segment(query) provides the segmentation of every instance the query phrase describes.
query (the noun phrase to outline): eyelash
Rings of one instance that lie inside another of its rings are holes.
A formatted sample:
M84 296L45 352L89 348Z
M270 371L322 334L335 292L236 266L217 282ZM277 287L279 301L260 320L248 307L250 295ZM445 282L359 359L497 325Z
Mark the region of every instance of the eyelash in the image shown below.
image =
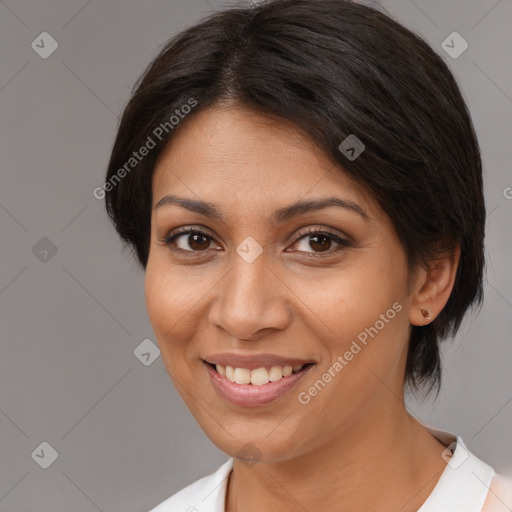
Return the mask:
M316 228L309 228L299 233L293 244L294 245L303 238L313 234L322 235L327 236L335 241L339 246L333 250L329 250L324 252L315 252L311 253L303 251L298 251L310 255L306 257L322 257L322 255L330 255L344 248L351 246L350 242L327 228L320 229ZM170 233L160 240L160 243L164 246L169 246L179 237L185 235L197 235L204 236L210 239L210 241L215 239L210 234L205 231L196 228L182 227ZM186 250L174 247L170 250L183 253L189 253L188 255L192 257L203 256L207 250L202 251Z

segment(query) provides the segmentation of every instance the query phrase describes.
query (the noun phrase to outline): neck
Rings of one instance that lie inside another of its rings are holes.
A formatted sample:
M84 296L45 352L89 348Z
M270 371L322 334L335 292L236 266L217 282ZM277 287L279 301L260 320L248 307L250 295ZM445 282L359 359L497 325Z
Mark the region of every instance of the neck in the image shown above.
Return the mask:
M416 512L431 493L446 466L441 454L445 447L420 423L409 415L402 403L393 397L394 402L383 404L378 411L374 408L344 431L317 448L292 459L260 463L250 466L236 459L229 479L226 500L226 512L252 512L258 510L274 510L278 504L280 512L302 510L338 510L351 511L370 509L386 512Z

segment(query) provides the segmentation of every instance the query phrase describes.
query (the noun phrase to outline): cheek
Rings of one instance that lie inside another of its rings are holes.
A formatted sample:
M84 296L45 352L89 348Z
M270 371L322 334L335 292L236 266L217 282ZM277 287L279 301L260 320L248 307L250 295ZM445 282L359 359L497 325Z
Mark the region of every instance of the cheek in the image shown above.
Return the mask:
M360 385L365 381L368 386L368 379L379 380L370 370L379 376L384 376L397 369L397 365L408 338L408 330L406 283L404 277L399 271L393 272L391 268L376 268L379 272L368 272L366 278L352 284L352 294L349 300L345 301L342 314L338 315L341 330L346 324L345 336L343 340L343 346L338 347L337 354L342 353L349 362L347 366L358 368L356 379Z
M146 305L150 318L160 327L166 326L168 330L182 317L192 310L200 296L200 290L196 281L185 279L180 268L169 264L162 255L154 254L148 261L145 276L145 295Z
M407 341L408 324L405 309L398 301L391 303L383 302L384 308L373 306L373 310L366 303L364 312L358 314L347 311L342 315L338 315L339 331L344 334L329 346L330 358L323 367L315 380L299 390L305 393L301 397L303 401L309 399L308 411L315 424L325 425L326 434L335 432L368 410L386 401L386 395L393 393L400 397L403 356ZM380 314L384 315L385 320L381 319Z
M176 353L191 336L197 326L193 318L193 311L199 300L197 286L189 282L184 282L178 271L167 266L161 265L157 262L148 260L145 277L145 301L149 318L164 358L166 353L172 352Z
M147 311L151 322L157 336L164 326L166 319L165 311L170 311L169 297L165 293L166 286L163 281L161 272L159 272L159 267L150 258L146 269L145 280L145 299Z
M373 261L361 258L358 262L345 268L339 268L327 273L300 279L290 276L291 288L304 306L304 314L311 317L311 324L314 328L318 337L330 340L341 350L362 332L379 322L377 327L381 327L380 315L388 313L384 320L391 320L382 331L389 331L391 323L396 324L394 302L400 303L403 309L406 296L406 287L403 273L380 261Z
M331 276L315 289L313 296L309 298L314 312L323 322L318 322L325 334L324 345L330 354L322 371L330 371L340 378L331 378L334 383L330 391L348 403L358 402L352 398L356 395L360 398L360 405L365 403L370 395L383 386L379 378L386 382L398 377L404 349L406 349L409 331L407 312L407 274L400 262L386 256L378 258L362 258L358 263ZM341 364L336 367L332 367L337 360Z

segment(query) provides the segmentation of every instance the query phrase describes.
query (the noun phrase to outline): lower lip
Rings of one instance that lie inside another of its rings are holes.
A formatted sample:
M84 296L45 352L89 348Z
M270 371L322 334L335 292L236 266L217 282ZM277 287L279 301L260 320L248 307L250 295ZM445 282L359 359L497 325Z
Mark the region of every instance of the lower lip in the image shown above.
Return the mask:
M309 371L315 365L311 365L296 373L276 381L261 385L243 384L237 384L220 375L215 369L205 362L204 362L211 381L216 390L223 398L236 405L243 406L255 406L267 404L281 397L292 390L297 384Z

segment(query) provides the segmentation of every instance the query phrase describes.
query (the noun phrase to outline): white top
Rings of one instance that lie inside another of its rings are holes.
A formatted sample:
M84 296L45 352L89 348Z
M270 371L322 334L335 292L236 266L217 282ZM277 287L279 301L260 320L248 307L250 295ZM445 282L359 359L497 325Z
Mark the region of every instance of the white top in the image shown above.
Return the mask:
M495 470L470 452L460 437L448 432L425 427L446 446L453 451L453 455L449 456L451 452L447 452L447 464L435 487L418 512L508 512L512 510L512 483L508 480L502 480L503 477L496 475ZM224 512L228 478L233 467L233 458L230 458L213 473L198 480L179 491L148 512ZM493 488L488 492L492 480ZM499 479L500 487L495 486ZM486 507L482 508L485 501Z

